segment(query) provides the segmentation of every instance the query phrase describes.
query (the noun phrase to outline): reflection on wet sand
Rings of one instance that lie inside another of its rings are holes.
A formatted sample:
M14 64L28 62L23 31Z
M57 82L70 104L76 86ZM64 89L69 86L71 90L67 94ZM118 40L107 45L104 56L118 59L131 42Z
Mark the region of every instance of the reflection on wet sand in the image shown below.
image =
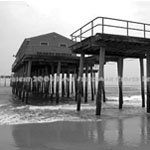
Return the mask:
M150 116L144 115L140 115L142 116L137 116L120 119L115 118L111 119L105 119L100 122L60 122L41 124L14 125L13 128L12 134L14 138L15 142L15 147L21 150L24 149L34 149L45 150L49 149L74 150L82 150L80 149L95 150L101 148L106 150L107 149L149 149L150 144L149 139L150 141Z

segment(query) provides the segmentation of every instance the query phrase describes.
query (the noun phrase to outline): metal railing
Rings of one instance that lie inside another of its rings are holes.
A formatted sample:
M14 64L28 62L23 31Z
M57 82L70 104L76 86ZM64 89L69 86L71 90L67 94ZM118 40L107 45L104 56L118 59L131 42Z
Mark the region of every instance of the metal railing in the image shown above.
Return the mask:
M111 18L105 17L97 17L80 28L74 32L70 35L73 41L78 42L82 41L82 40L91 36L93 36L97 33L108 34L112 34L128 36L132 36L144 38L150 38L150 24L149 24L138 22L124 20ZM116 30L117 29L119 30Z

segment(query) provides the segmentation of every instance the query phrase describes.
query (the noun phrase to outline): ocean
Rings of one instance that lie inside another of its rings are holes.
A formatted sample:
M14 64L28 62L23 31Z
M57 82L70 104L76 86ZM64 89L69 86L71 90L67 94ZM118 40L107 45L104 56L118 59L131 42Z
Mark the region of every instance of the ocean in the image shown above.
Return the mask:
M88 103L86 104L85 105L84 100L81 105L81 111L79 112L76 111L76 104L73 100L73 97L70 101L63 103L60 99L60 104L58 105L54 104L56 103L51 104L50 100L48 101L41 100L36 101L36 99L32 100L32 103L34 100L34 104L29 102L29 106L24 104L20 100L11 93L11 87L7 86L6 87L2 86L0 88L0 123L1 125L6 124L16 124L37 123L51 122L62 121L101 121L102 118L110 118L115 116L121 117L125 117L126 115L133 114L139 114L146 110L141 108L142 102L140 92L140 86L124 86L123 90L124 96L124 104L123 109L122 111L118 110L118 87L116 86L106 86L105 91L106 89L106 99L107 97L106 103L102 103L102 116L99 117L95 116L95 101L93 102L91 101L91 97L89 93L88 99Z

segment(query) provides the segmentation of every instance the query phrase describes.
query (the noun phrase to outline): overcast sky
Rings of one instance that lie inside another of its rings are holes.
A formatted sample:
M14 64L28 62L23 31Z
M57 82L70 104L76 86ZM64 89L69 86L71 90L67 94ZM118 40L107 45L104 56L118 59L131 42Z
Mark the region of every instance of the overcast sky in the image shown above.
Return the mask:
M140 0L142 1L124 0L27 0L23 1L0 1L0 62L0 74L11 74L11 65L15 59L13 56L18 50L21 44L25 38L52 32L56 32L70 38L70 34L81 26L98 16L110 17L115 18L124 19L143 22L150 23L150 1L146 1ZM129 61L125 63L125 70L124 72L126 76L131 75L135 76L139 71L138 61ZM116 66L112 64L105 66L109 70L108 68L112 68L112 72L116 72L114 68ZM125 71L127 67L131 71Z

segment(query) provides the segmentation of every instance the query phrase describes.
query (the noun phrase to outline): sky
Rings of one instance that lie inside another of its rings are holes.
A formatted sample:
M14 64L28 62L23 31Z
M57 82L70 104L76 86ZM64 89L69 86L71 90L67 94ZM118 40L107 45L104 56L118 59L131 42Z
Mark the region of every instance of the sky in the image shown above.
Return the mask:
M52 32L56 32L70 38L70 34L83 25L98 16L102 16L107 17L137 21L141 22L150 23L150 1L146 1L142 0L141 1L129 0L27 0L21 1L0 1L0 63L0 75L7 75L11 74L11 66L16 58L12 56L17 53L17 52L24 39L30 37L38 35ZM138 60L130 60L125 61L124 68L124 72L125 76L137 76L139 73L139 64ZM116 75L116 64L112 63L108 63L106 67L106 75L109 74L108 70L112 72L111 75Z

